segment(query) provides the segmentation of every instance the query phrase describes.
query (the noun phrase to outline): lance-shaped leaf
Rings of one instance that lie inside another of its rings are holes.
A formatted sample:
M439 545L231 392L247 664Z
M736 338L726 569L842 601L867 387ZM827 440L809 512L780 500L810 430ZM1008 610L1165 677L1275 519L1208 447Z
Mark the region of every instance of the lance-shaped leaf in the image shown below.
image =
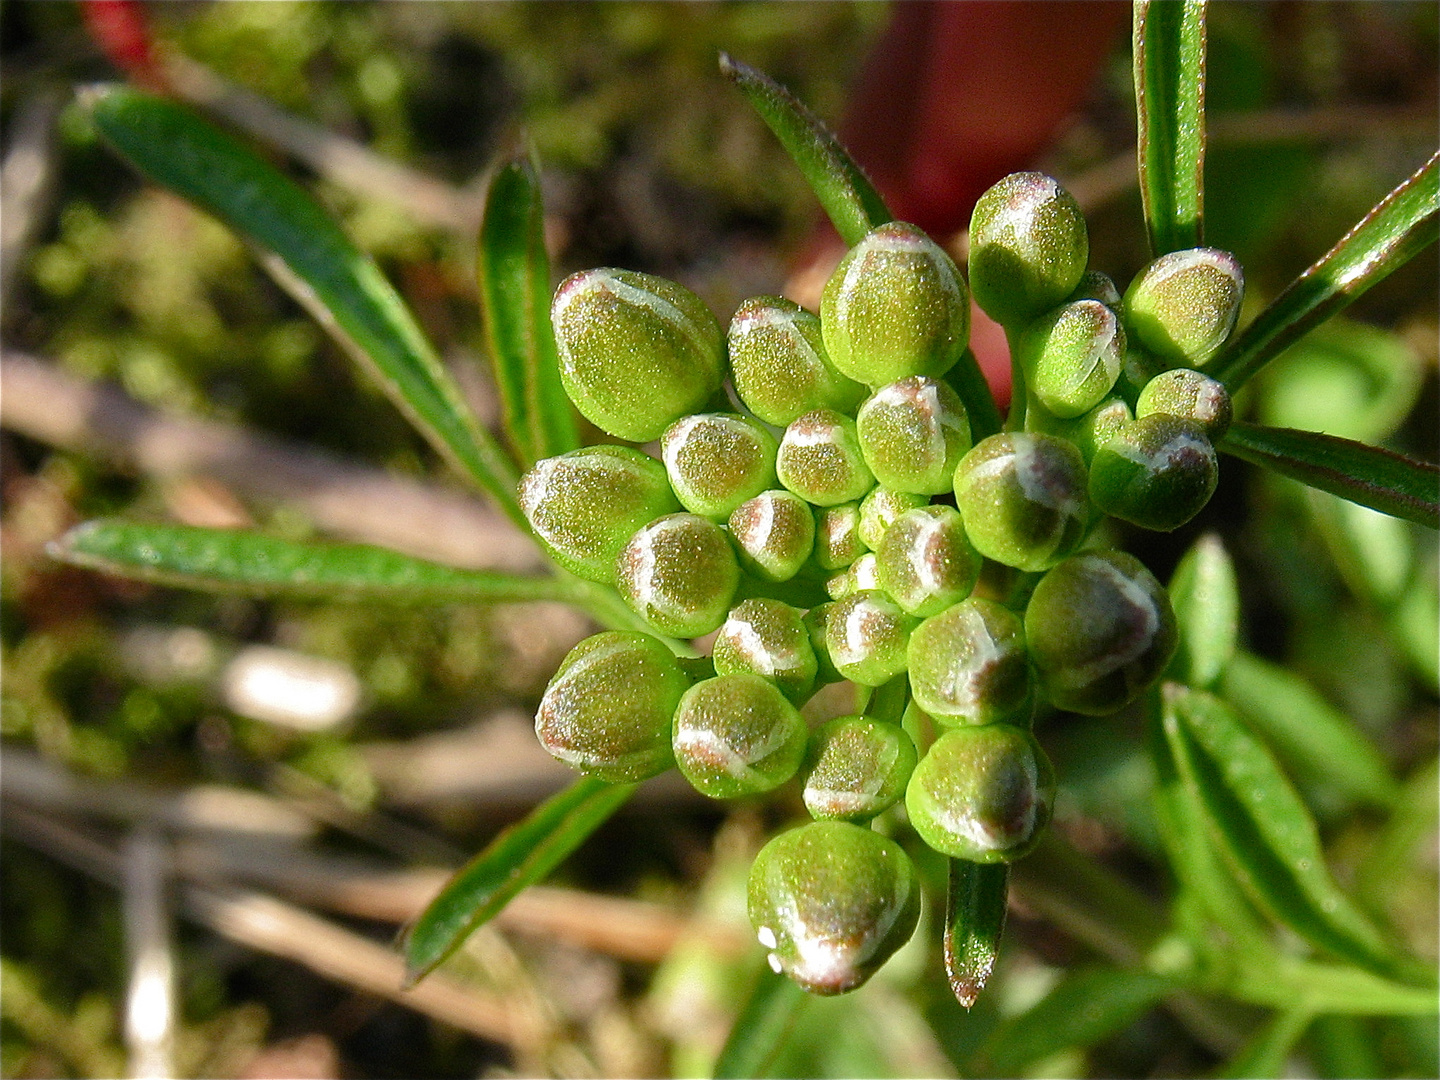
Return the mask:
M1153 256L1198 246L1202 243L1205 89L1206 15L1204 0L1137 0L1133 9L1133 62L1137 109L1139 182Z
M853 246L874 228L893 219L878 192L835 137L802 103L768 76L721 53L720 70L738 86L793 159L847 246Z
M531 161L521 157L502 166L491 181L479 238L477 273L489 355L502 403L504 426L523 468L575 449L580 444L572 409L561 384L554 336L549 314L551 289L548 257L544 244L543 207L537 174Z
M47 552L58 560L116 575L172 586L218 592L382 600L401 603L469 602L492 603L556 600L581 604L589 597L585 584L567 578L514 575L495 571L453 568L369 545L294 541L247 531L100 519L78 525L50 545Z
M766 1076L768 1067L777 1057L790 1033L800 1009L807 999L805 991L791 979L764 966L760 971L748 997L735 1021L711 1073L716 1080L734 1080Z
M413 985L455 951L470 933L497 914L519 892L548 875L631 796L636 784L611 784L593 777L583 777L534 809L526 818L499 834L494 841L453 877L402 936L408 985Z
M1008 894L1009 866L1003 863L983 864L953 858L949 860L949 877L943 945L945 967L951 988L960 1004L968 1009L973 1005L993 974L1005 921Z
M1338 312L1440 237L1440 151L1381 201L1326 254L1294 281L1205 367L1206 373L1223 382L1232 393L1304 333Z
M1210 532L1198 539L1177 566L1168 589L1179 629L1180 644L1170 669L1174 678L1194 687L1207 688L1214 683L1234 653L1238 634L1239 598L1234 566L1219 537Z
M1327 870L1314 821L1266 748L1229 706L1211 695L1173 683L1164 684L1163 728L1184 785L1194 793L1214 839L1252 897L1272 916L1313 945L1386 978L1427 979L1434 973L1398 953L1338 887Z
M1435 529L1440 529L1440 467L1380 448L1320 433L1236 422L1218 446L1222 451L1352 502Z
M1308 1006L1299 1006L1278 1012L1269 1023L1262 1025L1248 1043L1215 1075L1221 1078L1247 1078L1251 1080L1286 1076L1287 1058L1313 1018L1313 1012Z
M373 373L392 400L444 456L481 486L520 528L528 528L514 496L516 473L501 449L479 424L408 309L372 259L360 252L335 222L308 193L251 150L182 105L123 86L101 86L85 96L97 129L115 150L147 177L213 214L260 250L262 263L357 361Z

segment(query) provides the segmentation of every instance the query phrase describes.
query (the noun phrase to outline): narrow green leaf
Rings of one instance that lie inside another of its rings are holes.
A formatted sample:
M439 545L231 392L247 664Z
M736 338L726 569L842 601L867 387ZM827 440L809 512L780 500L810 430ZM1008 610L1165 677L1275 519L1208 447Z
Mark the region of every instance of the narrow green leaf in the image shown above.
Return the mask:
M629 798L637 785L608 783L593 777L583 777L534 809L525 819L501 832L487 847L453 877L402 936L408 984L412 986L453 953L470 933L497 914L517 893L547 876Z
M369 545L293 541L247 531L99 519L76 526L50 545L47 552L58 560L111 574L172 586L218 592L376 600L408 604L444 602L494 603L554 600L576 603L584 600L570 580L556 577L528 577L493 571L453 568Z
M1174 987L1167 980L1151 974L1088 966L1071 971L1039 1003L999 1025L987 1039L985 1054L988 1076L1025 1076L1030 1066L1069 1048L1089 1048L1128 1026Z
M1373 743L1352 720L1329 703L1307 680L1291 671L1243 651L1237 654L1225 671L1221 684L1224 695L1301 777L1332 786L1356 801L1379 807L1392 807L1401 792L1385 761Z
M947 903L943 945L945 967L951 988L960 1004L968 1009L973 1005L993 974L1004 926L1008 896L1009 868L1007 864L980 864L961 859L950 859Z
M1133 60L1137 110L1139 182L1153 256L1195 247L1203 243L1203 185L1204 181L1206 10L1205 0L1137 0L1133 8Z
M1328 252L1294 281L1206 366L1206 372L1224 383L1232 393L1303 334L1338 312L1440 237L1440 151L1418 170L1383 199Z
M784 88L760 72L721 53L720 71L736 84L793 159L847 246L853 246L871 230L894 219L877 191L837 139L814 114Z
M1216 1075L1220 1077L1256 1080L1286 1076L1286 1061L1294 1047L1309 1026L1314 1014L1309 1008L1301 1006L1284 1010L1276 1014L1268 1024L1262 1025L1252 1038Z
M1207 533L1198 539L1178 564L1168 589L1180 631L1180 645L1170 667L1171 677L1197 688L1209 688L1218 678L1235 651L1239 625L1239 595L1234 565L1217 534Z
M750 994L739 1014L715 1064L713 1074L714 1080L738 1080L763 1077L791 1032L796 1016L807 998L805 991L789 978L764 967L760 971Z
M1440 530L1440 467L1384 449L1324 434L1236 422L1219 444L1219 450L1360 505Z
M1279 921L1316 946L1383 977L1417 978L1419 965L1398 954L1331 879L1313 820L1266 748L1227 705L1211 695L1168 682L1164 687L1163 727L1182 780L1194 794L1225 857L1255 900Z
M543 207L536 169L528 159L520 158L501 166L491 182L480 232L477 262L478 280L489 354L502 403L505 428L523 468L579 447L579 440L573 410L561 384L550 312L550 266L544 243Z
M260 249L265 265L312 315L375 377L400 409L460 471L475 480L520 527L528 529L515 497L515 473L511 463L465 405L462 396L405 305L373 261L359 251L330 216L304 190L255 153L182 105L125 86L109 85L93 89L85 97L98 130L113 148L150 180L182 196L212 214Z
M1433 987L1405 985L1377 976L1353 966L1297 960L1293 957L1278 954L1270 965L1237 965L1232 980L1223 990L1227 995L1249 1004L1278 1009L1304 1006L1316 1013L1336 1013L1350 1015L1430 1015L1440 1009L1440 998Z
M1310 1058L1319 1077L1326 1078L1376 1077L1384 1075L1386 1067L1379 1052L1377 1033L1369 1022L1361 1018L1334 1014L1317 1016L1311 1026L1307 1043Z

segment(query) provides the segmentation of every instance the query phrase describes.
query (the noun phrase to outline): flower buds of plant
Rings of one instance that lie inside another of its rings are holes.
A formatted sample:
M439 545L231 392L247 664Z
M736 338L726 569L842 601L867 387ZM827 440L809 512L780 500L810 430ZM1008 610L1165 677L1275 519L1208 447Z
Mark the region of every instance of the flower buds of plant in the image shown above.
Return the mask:
M833 995L859 988L913 934L920 912L920 883L913 864L898 844L868 829L842 821L820 821L801 826L772 839L756 857L749 876L748 914L773 970L786 975L814 994Z
M661 456L674 492L687 511L715 520L724 520L744 501L776 486L775 459L778 447L776 439L760 423L735 413L695 414L683 417L667 428L661 439Z
M900 800L917 761L916 746L900 726L855 715L833 719L812 733L803 799L813 818L865 822Z
M950 729L934 743L916 767L906 791L906 804L911 822L928 845L948 856L983 863L1012 862L1030 851L1051 816L1055 789L1054 774L1046 755L1029 732L1007 723Z
M1025 634L1032 660L1047 697L1059 709L1101 716L1122 708L1150 686L1167 665L1177 646L1177 623L1166 592L1150 572L1135 557L1119 551L1093 551L1075 555L1055 567L1037 584L1025 612Z
M861 515L859 503L849 502L816 510L815 521L814 559L817 566L825 570L841 570L855 562L867 549L860 532Z
M689 782L702 793L715 798L732 798L769 791L794 776L804 758L808 734L804 720L773 682L754 674L731 674L705 680L688 689L675 709L672 744L676 763Z
M1030 389L1050 413L1063 419L1078 416L1099 404L1110 392L1119 377L1125 351L1125 336L1116 312L1097 300L1085 299L1068 303L1029 324L1019 339L1019 354Z
M915 618L906 614L884 593L873 589L854 592L835 602L828 614L826 629L826 642L831 661L842 676L860 685L878 687L906 670L906 651L910 634L917 622Z
M1140 418L1154 414L1165 414L1196 422L1213 444L1222 438L1229 429L1233 413L1230 395L1222 383L1198 371L1181 368L1156 374L1138 396L1135 415Z
M729 327L729 354L735 391L750 411L767 423L783 427L809 411L826 408L849 414L865 396L865 387L837 371L826 356L819 317L787 299L775 296L761 296L745 301L736 312Z
M1050 177L1034 172L1008 175L984 193L973 209L969 232L969 278L976 301L989 316L1004 326L1018 328L1064 301L1080 283L1089 255L1088 234L1084 217L1072 196Z
M558 288L551 309L562 384L580 413L607 433L638 444L655 439L675 420L703 406L723 381L724 335L719 323L698 296L673 281L632 271L602 268L571 275Z
M899 517L886 533L876 553L876 576L878 587L890 596L905 612L922 618L935 615L970 595L980 571L982 561L966 535L960 513L947 506L938 503L911 510Z
M1198 423L1164 413L1153 413L1125 426L1096 451L1090 467L1089 496L1096 507L1106 513L1150 530L1172 531L1191 520L1208 502L1218 482L1218 464L1213 447Z
M651 636L634 632L605 632L583 640L570 651L549 683L535 718L538 740L551 755L581 771L614 782L635 782L664 771L672 765L671 720L677 705L690 684L668 648Z
M1029 700L1030 679L1024 627L1018 615L994 601L973 596L922 622L909 638L908 663L911 691L918 706L940 723L978 725L1017 718Z
M922 231L903 222L892 222L875 228L848 252L824 287L821 305L822 333L831 362L844 374L873 388L915 375L941 376L957 361L968 342L970 313L967 287L950 256Z
M616 560L617 588L627 604L660 632L680 637L697 637L713 631L723 623L739 583L740 572L734 551L722 528L707 519L693 514L679 513L659 518L635 532Z
M860 503L859 535L861 542L872 552L878 550L888 529L903 513L929 505L925 496L908 493L877 485Z
M658 517L680 509L660 462L633 448L603 445L584 448L539 462L519 481L519 502L538 540L561 567L589 581L614 583L616 557L637 529Z
M1142 345L1165 362L1193 368L1199 367L1219 350L1234 327L1243 296L1243 272L1232 254L1212 248L1197 248L1165 254L1145 267L1127 289L1123 302L1126 324Z
M763 492L739 505L729 516L728 527L744 569L764 581L775 583L791 580L810 558L815 546L815 519L811 506L790 491L774 489Z
M1030 572L1048 569L1075 548L1089 524L1086 469L1079 451L1070 442L1040 433L999 433L980 442L963 457L954 476L955 497L970 541L981 554L1003 564Z
M751 598L732 609L721 627L713 648L714 667L718 675L750 673L772 680L791 702L801 704L809 697L815 686L817 663L809 634L800 611L775 599Z
M821 409L803 415L788 426L780 443L776 464L779 480L784 487L816 506L832 506L861 499L874 485L875 480L865 461L858 442L855 421L836 411Z
M947 384L922 376L912 376L881 387L862 404L856 418L857 434L865 460L880 484L892 490L925 495L938 495L950 490L956 465L971 445L970 425L963 402Z

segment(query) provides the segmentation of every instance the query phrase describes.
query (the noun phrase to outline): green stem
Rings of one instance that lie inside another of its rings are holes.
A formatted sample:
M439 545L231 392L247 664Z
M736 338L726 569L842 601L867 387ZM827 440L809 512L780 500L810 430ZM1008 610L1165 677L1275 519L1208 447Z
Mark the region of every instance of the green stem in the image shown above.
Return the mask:
M901 674L873 691L865 711L867 718L880 722L900 724L909 698L908 675Z
M1008 432L1020 431L1024 430L1027 410L1027 384L1024 371L1019 358L1018 340L1019 332L1017 328L1005 327L1005 334L1010 356L1012 382L1010 404L1004 430Z

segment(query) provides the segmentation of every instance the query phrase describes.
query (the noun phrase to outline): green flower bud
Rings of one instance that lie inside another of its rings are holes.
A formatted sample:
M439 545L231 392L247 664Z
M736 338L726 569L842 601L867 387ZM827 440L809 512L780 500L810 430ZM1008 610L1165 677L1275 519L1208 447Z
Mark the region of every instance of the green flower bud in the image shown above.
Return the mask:
M878 722L856 714L831 720L811 734L803 799L813 818L864 822L887 809L901 798L918 758L913 740L898 725Z
M958 461L971 446L970 425L965 407L950 385L917 375L881 387L862 405L857 416L857 434L865 460L880 483L893 490L926 495L940 494L949 490Z
M911 636L907 659L911 689L916 704L933 718L946 725L982 725L1016 718L1028 702L1030 687L1029 667L1023 624L1017 615L994 601L971 597L922 622Z
M735 413L686 415L667 428L661 439L661 453L670 482L682 505L691 513L721 521L744 501L776 486L775 459L779 447L774 436L758 422Z
M921 885L913 863L898 844L871 830L847 822L823 821L800 826L771 840L755 858L749 875L748 904L750 920L773 971L785 974L810 993L832 996L858 988L912 937L919 918Z
M814 560L819 567L826 570L841 570L850 565L866 552L866 548L859 530L861 518L859 502L849 502L815 510L815 525Z
M536 736L549 754L581 771L616 783L635 782L664 771L672 765L671 720L677 705L690 684L669 649L652 636L635 632L605 632L583 640L570 651L549 683L536 714Z
M689 782L703 794L716 798L732 798L770 791L796 774L804 756L808 735L807 726L797 710L772 682L754 674L731 674L699 682L684 694L674 714L673 749L676 763Z
M835 606L834 602L827 602L814 606L806 612L803 618L817 661L817 686L843 681L843 677L834 666L829 654L827 635L828 619Z
M1193 421L1199 425L1212 443L1221 439L1228 430L1233 414L1230 395L1222 383L1196 370L1180 368L1161 373L1151 379L1137 399L1136 414L1138 419L1153 414L1167 414Z
M927 496L898 491L884 486L876 486L860 503L859 537L862 543L872 551L878 551L886 531L901 514L928 504Z
M633 448L609 445L587 447L537 462L521 479L518 490L519 502L539 542L559 566L589 581L614 584L616 557L636 530L649 521L679 509L661 463Z
M1154 413L1130 423L1097 450L1090 467L1089 496L1096 509L1144 528L1159 531L1172 531L1190 521L1208 502L1218 482L1218 463L1212 445L1196 422L1162 413Z
M912 825L930 847L948 856L983 863L1012 862L1031 851L1051 816L1056 784L1049 760L1030 732L1006 723L950 729L934 743L916 767L906 791L906 805Z
M1116 312L1097 300L1086 299L1065 304L1029 324L1019 339L1018 352L1032 392L1053 415L1062 419L1078 416L1099 404L1112 390L1120 374L1125 348L1125 336Z
M875 228L848 252L826 284L821 301L821 325L826 348L835 367L848 376L875 388L912 375L941 376L953 366L968 343L970 314L967 288L954 262L944 250L915 226L895 221Z
M1055 180L1037 172L1008 175L983 194L974 207L970 225L969 280L977 303L991 318L1007 327L1018 327L1065 301L1080 282L1088 260L1088 231L1078 204Z
M814 691L818 662L801 612L777 600L753 597L732 608L721 628L713 646L713 661L716 673L722 675L750 673L772 680L790 701L801 704Z
M839 600L861 591L879 589L879 582L877 570L878 565L875 553L867 552L844 570L828 579L825 584L826 594L833 600Z
M981 571L981 559L966 535L960 513L942 504L914 509L901 516L890 528L876 554L876 578L878 587L891 597L906 613L923 618L935 615L970 595Z
M979 442L961 461L954 476L956 502L971 542L981 554L1003 564L1030 572L1048 569L1075 548L1085 533L1089 517L1086 470L1079 451L1072 444L1048 435L1018 432L997 434Z
M878 687L906 670L906 651L910 634L919 621L906 614L883 593L876 590L862 590L836 601L828 616L826 630L827 646L832 663L842 676L860 685Z
M1121 708L1146 690L1166 667L1177 645L1177 624L1167 594L1151 573L1135 557L1119 551L1096 551L1077 554L1051 570L1035 588L1025 613L1025 631L1031 657L1046 695L1057 708L1092 715L1105 715Z
M637 531L623 549L616 563L617 589L632 609L662 633L689 639L710 633L723 623L739 583L740 572L734 551L721 527L697 515L680 513L659 518Z
M1051 435L1072 443L1079 449L1087 469L1099 447L1114 437L1134 420L1131 409L1122 396L1112 395L1100 404L1080 416L1063 420L1055 417L1033 399L1026 413L1026 430Z
M584 417L611 435L637 443L656 439L674 420L701 407L720 386L723 378L724 344L721 325L699 297L675 282L637 272L604 268L574 274L559 285L551 309L563 387Z
M837 412L822 409L805 414L788 425L781 441L776 462L777 472L782 486L814 505L827 507L858 500L874 486L874 478L861 453L853 420Z
M728 526L742 566L757 577L771 583L787 581L794 577L814 551L816 528L812 507L790 491L776 489L763 492L739 505L730 515Z
M850 414L866 394L865 387L837 371L826 354L819 317L791 301L777 296L763 296L746 300L735 313L729 328L729 354L735 391L750 411L766 422L783 428L803 414L823 408Z
M1117 312L1121 309L1122 297L1112 279L1101 271L1085 271L1074 291L1067 298L1068 303L1088 299L1098 301Z
M1241 306L1244 286L1242 268L1231 253L1209 248L1197 248L1165 254L1146 266L1127 289L1123 302L1126 325L1143 346L1168 363L1197 368L1216 353L1232 331Z

